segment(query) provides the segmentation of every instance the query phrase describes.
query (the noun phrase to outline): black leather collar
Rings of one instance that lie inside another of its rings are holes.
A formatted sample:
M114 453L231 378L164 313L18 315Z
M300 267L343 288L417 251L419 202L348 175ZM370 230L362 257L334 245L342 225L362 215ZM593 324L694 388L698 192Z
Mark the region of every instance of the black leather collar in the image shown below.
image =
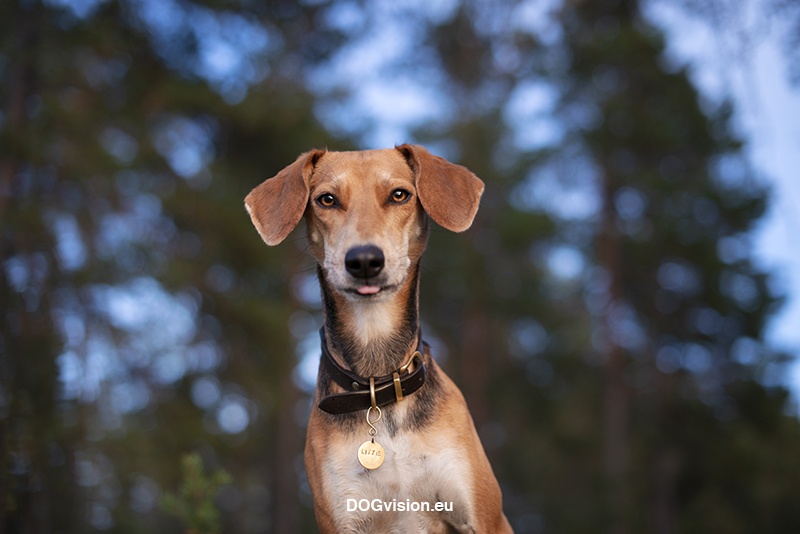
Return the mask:
M331 414L338 414L349 413L367 409L371 406L370 387L370 378L364 378L340 366L334 359L329 351L324 333L324 329L320 329L322 360L328 374L345 392L325 396L320 402L318 406L321 410ZM421 329L416 351L411 357L414 367L411 372L403 368L383 377L374 377L375 398L377 406L383 406L399 400L415 392L422 387L426 378L426 371L424 363L424 350ZM398 396L398 387L401 392Z

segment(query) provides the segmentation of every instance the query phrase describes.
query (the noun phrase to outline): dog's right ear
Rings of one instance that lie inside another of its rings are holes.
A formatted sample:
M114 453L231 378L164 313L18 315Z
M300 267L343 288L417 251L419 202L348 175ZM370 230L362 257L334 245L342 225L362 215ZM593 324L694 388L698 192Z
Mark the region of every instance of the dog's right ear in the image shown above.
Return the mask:
M317 162L325 152L324 150L313 150L300 155L296 161L252 190L245 199L245 207L253 223L266 244L272 246L276 245L283 241L299 222L307 206L309 191L308 181Z

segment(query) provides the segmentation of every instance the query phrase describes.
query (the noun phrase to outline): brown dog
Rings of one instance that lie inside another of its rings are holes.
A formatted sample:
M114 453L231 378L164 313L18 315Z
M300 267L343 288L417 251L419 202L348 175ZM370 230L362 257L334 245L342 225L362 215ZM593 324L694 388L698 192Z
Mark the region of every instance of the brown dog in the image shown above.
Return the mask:
M255 188L245 199L246 208L264 241L270 246L281 243L305 214L311 254L316 259L323 300L322 356L305 449L305 465L321 533L456 532L485 533L512 532L502 510L501 492L476 432L462 394L431 357L428 347L422 347L418 313L418 288L420 257L427 244L428 216L445 228L460 233L472 224L484 185L471 171L433 155L421 146L403 145L392 149L356 152L309 151L275 176Z

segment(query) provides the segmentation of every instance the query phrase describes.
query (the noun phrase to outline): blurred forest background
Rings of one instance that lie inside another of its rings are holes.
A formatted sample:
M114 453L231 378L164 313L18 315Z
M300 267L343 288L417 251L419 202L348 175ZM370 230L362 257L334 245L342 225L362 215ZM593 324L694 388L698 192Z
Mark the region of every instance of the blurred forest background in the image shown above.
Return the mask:
M750 258L747 234L766 209L769 193L750 167L731 123L731 104L701 99L684 71L663 61L664 40L634 0L492 0L391 2L384 0L7 0L0 4L0 477L0 532L176 532L185 527L159 507L164 495L181 487L181 456L196 451L209 471L226 470L231 478L216 495L224 533L316 532L302 461L304 430L318 357L319 293L311 258L304 253L303 228L275 249L264 246L242 207L245 194L310 148L353 149L417 142L477 173L488 185L475 225L463 235L434 230L422 267L422 316L425 333L442 364L463 391L504 493L505 511L517 533L800 533L800 424L780 377L790 358L764 343L764 326L782 301ZM762 3L787 23L787 63L799 66L800 4L788 0ZM681 10L716 21L733 2L682 0Z

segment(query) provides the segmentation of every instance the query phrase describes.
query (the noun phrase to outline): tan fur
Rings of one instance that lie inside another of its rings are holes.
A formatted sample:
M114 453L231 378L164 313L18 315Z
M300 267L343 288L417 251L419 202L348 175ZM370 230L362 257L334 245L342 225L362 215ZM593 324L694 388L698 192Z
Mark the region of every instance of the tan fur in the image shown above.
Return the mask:
M449 230L460 233L470 227L478 208L478 203L483 190L483 183L472 173L464 167L452 164L440 157L432 155L422 147L405 144L396 148L407 157L417 177L416 184L420 200L427 213L439 224Z
M307 152L276 176L257 187L246 199L247 210L266 244L275 245L286 237L305 211L311 253L321 268L321 281L326 298L326 338L339 340L328 345L336 361L362 376L389 375L416 349L415 332L404 331L404 323L415 310L419 259L426 245L428 232L427 216L451 231L463 231L472 224L484 184L466 168L454 165L418 146L403 145L394 149L357 152ZM305 467L314 499L315 514L321 533L412 532L443 533L451 531L481 533L512 532L503 512L501 494L460 391L427 354L424 360L431 378L419 392L386 407L376 440L387 451L383 466L371 472L359 466L355 451L368 436L366 423L325 413L315 407L310 415L305 451ZM349 250L367 245L379 247L385 256L385 266L369 283L381 288L377 294L367 297L355 291L366 282L349 275L343 263ZM453 502L453 512L426 513L346 511L346 498ZM418 421L421 397L427 389L436 412L426 414L424 425ZM391 202L391 193L399 188L412 194L407 202ZM326 194L336 197L337 207L327 209L316 200ZM353 340L346 359L339 337ZM338 385L330 383L331 392L342 392ZM333 313L339 332L331 330ZM314 406L321 400L319 383ZM358 421L363 421L363 412L357 414Z
M267 245L276 245L283 241L300 220L305 209L308 195L308 180L315 162L324 152L320 150L312 150L301 155L294 163L283 170L273 178L264 182L253 190L245 199L245 207L259 233Z

